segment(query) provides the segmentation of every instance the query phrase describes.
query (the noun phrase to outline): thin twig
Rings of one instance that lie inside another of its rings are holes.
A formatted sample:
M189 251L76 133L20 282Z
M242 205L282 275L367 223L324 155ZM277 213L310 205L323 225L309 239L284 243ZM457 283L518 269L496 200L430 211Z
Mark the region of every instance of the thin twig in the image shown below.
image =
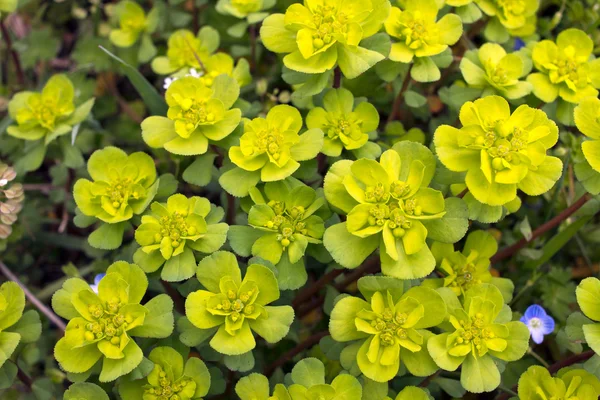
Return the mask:
M441 370L438 370L433 374L425 378L418 386L419 387L427 387L432 380L440 374Z
M20 86L24 86L25 82L25 78L20 59L18 52L13 48L11 38L3 20L0 20L0 29L5 42L6 42L7 49L13 59L13 63L15 68L18 82Z
M282 366L288 361L304 350L308 349L315 345L324 337L329 335L329 331L323 331L314 334L302 342L292 349L285 353L279 358L274 362L265 368L264 373L267 377L270 377L274 371L278 368Z
M492 264L499 262L513 255L528 244L539 237L557 226L572 215L583 206L586 202L592 198L590 194L586 193L574 203L552 219L538 227L533 231L530 239L523 238L514 244L503 249L494 255L491 259Z
M309 299L314 295L322 288L344 272L344 269L334 269L329 272L321 277L318 281L311 285L306 289L302 291L293 299L292 303L292 307L297 310L299 306Z
M342 76L340 67L339 66L334 69L333 86L331 86L335 89L337 89L341 87L341 80Z
M14 364L17 366L17 376L22 383L27 387L30 392L32 391L33 380L19 367L17 363Z
M411 77L412 63L408 69L401 88L396 97L392 106L392 109L388 117L387 123L389 123L397 119L398 119L402 102L404 98L404 95L408 88L411 81Z
M38 299L18 278L1 260L0 263L0 272L8 279L18 284L24 292L26 297L34 307L35 307L43 314L60 330L64 332L66 329L66 324L49 308Z

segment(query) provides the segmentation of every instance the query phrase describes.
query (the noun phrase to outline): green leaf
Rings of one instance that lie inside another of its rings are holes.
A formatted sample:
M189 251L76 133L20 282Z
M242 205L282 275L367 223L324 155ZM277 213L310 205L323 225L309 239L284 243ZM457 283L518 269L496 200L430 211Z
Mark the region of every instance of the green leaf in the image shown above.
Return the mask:
M188 279L194 275L197 266L195 257L193 251L187 247L182 253L167 260L163 266L161 273L161 278L168 282L179 282Z
M122 65L123 70L125 74L136 89L153 115L166 115L167 109L167 105L164 99L157 91L144 77L139 71L138 69L133 67L120 58L115 55L102 46L98 47Z
M66 400L78 400L82 399L91 400L109 400L108 396L104 390L98 386L92 383L80 382L72 385L65 391L63 399Z
M255 360L252 351L240 355L236 355L230 356L231 355L226 355L223 360L227 368L232 371L246 372L254 368Z
M46 147L43 142L44 141L39 141L30 146L26 147L25 154L22 156L15 162L14 167L18 175L24 174L24 173L37 170L42 164L44 160L46 153Z
M428 233L427 238L433 240L445 243L455 243L462 239L468 230L469 224L468 218L469 214L468 208L462 199L455 197L445 198L445 210L446 214L440 219L424 220L421 221L427 229Z
M91 246L98 249L107 250L113 250L119 248L121 245L125 229L128 224L126 221L114 224L102 223L96 230L89 235L88 241Z
M6 362L0 369L0 390L7 389L11 387L17 374L18 370L17 365L12 362Z
M196 158L193 163L188 166L184 171L182 175L183 180L191 184L199 186L205 186L209 184L211 180L214 160L217 155L213 153L206 153Z
M145 318L143 325L135 328L130 331L131 336L158 338L165 338L170 336L173 331L174 326L173 307L173 301L167 294L162 294L153 298L148 302L144 306L148 309L148 313Z
M414 108L418 108L423 106L427 103L427 99L422 95L416 92L409 90L404 95L405 101L408 106Z
M213 335L216 331L216 328L212 329L200 329L195 326L191 323L187 317L182 317L177 320L177 330L180 334L179 339L182 343L190 347L194 347L198 346Z
M462 365L461 378L461 383L464 388L469 391L475 393L489 392L497 388L500 384L500 374L498 368L491 357L487 355L480 357L475 357L470 353L465 359Z
M315 358L305 358L297 363L292 370L291 376L294 383L301 385L307 388L309 388L315 385L321 385L325 383L324 377L325 375L325 369L323 363L319 360Z
M40 337L42 332L42 327L39 315L37 311L33 310L28 310L30 311L25 312L16 324L10 327L8 331L14 332L20 334L22 343L29 343L37 341Z
M439 69L432 59L428 57L422 58L416 58L415 62L411 71L411 75L414 80L420 82L434 82L440 79L441 74Z

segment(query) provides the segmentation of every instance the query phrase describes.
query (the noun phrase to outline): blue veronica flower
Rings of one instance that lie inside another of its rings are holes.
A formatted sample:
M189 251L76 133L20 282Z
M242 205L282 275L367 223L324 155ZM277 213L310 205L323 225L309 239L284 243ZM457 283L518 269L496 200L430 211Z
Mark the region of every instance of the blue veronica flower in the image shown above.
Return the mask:
M553 332L555 327L555 323L553 318L547 314L545 310L540 306L535 304L528 307L520 321L524 323L529 329L533 341L537 344L541 344L544 340L544 336Z
M91 284L90 286L95 293L98 293L98 286L101 280L107 274L103 273L99 273L101 274L97 274L94 279L94 284Z
M525 47L525 42L520 38L516 38L515 41L513 50L516 51L520 50L521 48Z

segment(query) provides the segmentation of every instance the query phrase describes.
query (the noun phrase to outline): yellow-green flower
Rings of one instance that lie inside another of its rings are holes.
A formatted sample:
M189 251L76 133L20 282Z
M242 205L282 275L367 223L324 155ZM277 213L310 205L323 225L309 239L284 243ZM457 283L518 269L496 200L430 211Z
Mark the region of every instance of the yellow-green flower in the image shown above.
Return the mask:
M529 36L535 33L536 25L536 14L540 4L540 0L474 0L475 2L484 13L493 18L492 22L497 21L513 36Z
M518 80L523 77L528 73L528 69L520 54L516 53L507 54L503 47L494 43L485 43L479 50L467 52L461 62L460 67L463 77L470 87L483 89L483 96L489 95L498 94L508 99L519 99L529 94L533 90L533 85L529 82Z
M40 93L26 91L17 93L10 101L8 107L9 115L18 124L9 126L7 130L7 134L21 139L33 141L44 138L46 145L57 137L72 132L74 126L82 122L87 118L94 104L94 97L76 107L74 103L75 89L71 81L64 75L60 74L52 77L46 84Z
M441 53L457 42L462 33L462 21L456 14L447 14L438 21L437 17L439 10L435 0L408 1L404 10L393 6L389 16L385 23L385 29L388 34L397 40L392 46L389 58L394 61L404 63L410 63L416 58L415 62L431 64L430 68L438 68L427 58Z
M319 1L305 0L303 4L292 4L284 14L273 14L265 19L261 28L261 38L266 48L277 53L289 53L283 58L284 65L290 69L308 74L323 73L333 69L337 63L346 78L355 78L385 58L383 54L360 46L361 41L376 34L389 14L390 4L388 0L325 0Z
M0 15L3 13L9 13L13 12L16 8L17 6L18 0L0 0Z
M513 201L517 196L517 188L532 196L540 195L550 190L562 173L562 160L545 153L558 141L558 126L541 110L522 105L512 115L508 102L500 96L490 96L472 102L468 102L463 105L460 112L460 120L463 126L460 130L447 125L442 125L436 130L434 140L439 160L451 171L466 172L466 184L470 192L479 202L493 206L501 206Z
M173 32L169 38L167 45L168 47L166 55L157 57L152 61L151 66L155 73L162 75L169 75L177 72L188 73L190 69L194 69L204 71L204 62L219 48L220 38L218 33L213 27L208 26L201 28L196 36L191 31L183 29Z
M88 162L88 171L93 181L81 178L75 183L73 191L74 198L78 208L85 215L95 217L102 221L111 224L129 220L135 214L141 214L154 198L158 185L156 170L153 159L143 152L138 152L128 155L123 151L115 147L107 147L93 153Z
M554 102L558 96L565 101L572 103L579 103L584 97L597 97L600 86L600 59L590 60L594 47L594 42L583 31L576 29L568 29L559 34L556 41L544 40L535 45L532 55L534 66L539 72L529 75L527 79L533 86L533 92L538 98L547 103Z
M266 182L279 181L293 174L300 166L299 161L305 161L315 158L323 146L323 132L319 129L311 129L299 135L303 123L301 114L296 108L286 105L279 105L272 108L265 118L256 118L244 123L244 133L240 139L240 145L230 147L229 156L231 160L237 167L225 172L219 179L221 186L230 193L237 196L246 196L249 189L255 186L260 181Z
M177 80L170 85L165 95L166 101L169 107L167 117L159 116L150 116L141 123L143 140L152 148L163 148L171 153L181 155L197 155L206 153L210 141L220 141L229 135L238 125L241 119L241 112L239 108L230 109L239 96L239 87L234 79L226 75L219 75L210 87L205 86L199 78L189 76Z
M118 4L116 10L116 15L118 19L119 29L113 29L110 33L110 41L117 46L125 48L130 47L137 42L141 35L153 33L156 29L159 19L159 14L156 8L150 11L147 16L142 7L133 1L126 0Z
M306 121L308 129L320 128L325 134L322 152L328 156L339 157L343 149L354 150L361 148L368 142L370 132L375 131L379 124L379 115L375 107L367 102L362 102L355 107L354 97L350 91L342 88L328 91L323 98L324 108L318 107L313 108L307 116Z
M220 13L233 16L240 19L244 19L253 16L257 16L257 14L272 7L276 4L276 0L217 0L216 9Z

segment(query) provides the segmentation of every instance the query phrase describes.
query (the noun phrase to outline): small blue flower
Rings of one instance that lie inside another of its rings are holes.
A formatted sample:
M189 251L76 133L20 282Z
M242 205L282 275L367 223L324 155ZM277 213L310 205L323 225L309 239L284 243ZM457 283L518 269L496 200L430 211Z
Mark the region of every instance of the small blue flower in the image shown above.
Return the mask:
M526 46L525 42L521 39L516 37L514 47L514 51L517 51Z
M94 284L90 285L90 286L95 293L98 293L98 286L102 278L107 274L104 273L100 273L102 274L97 274L94 279Z
M540 344L544 341L544 336L553 332L555 325L554 319L548 315L542 307L534 304L528 307L524 315L520 320L522 322L528 327L533 340L536 344Z

